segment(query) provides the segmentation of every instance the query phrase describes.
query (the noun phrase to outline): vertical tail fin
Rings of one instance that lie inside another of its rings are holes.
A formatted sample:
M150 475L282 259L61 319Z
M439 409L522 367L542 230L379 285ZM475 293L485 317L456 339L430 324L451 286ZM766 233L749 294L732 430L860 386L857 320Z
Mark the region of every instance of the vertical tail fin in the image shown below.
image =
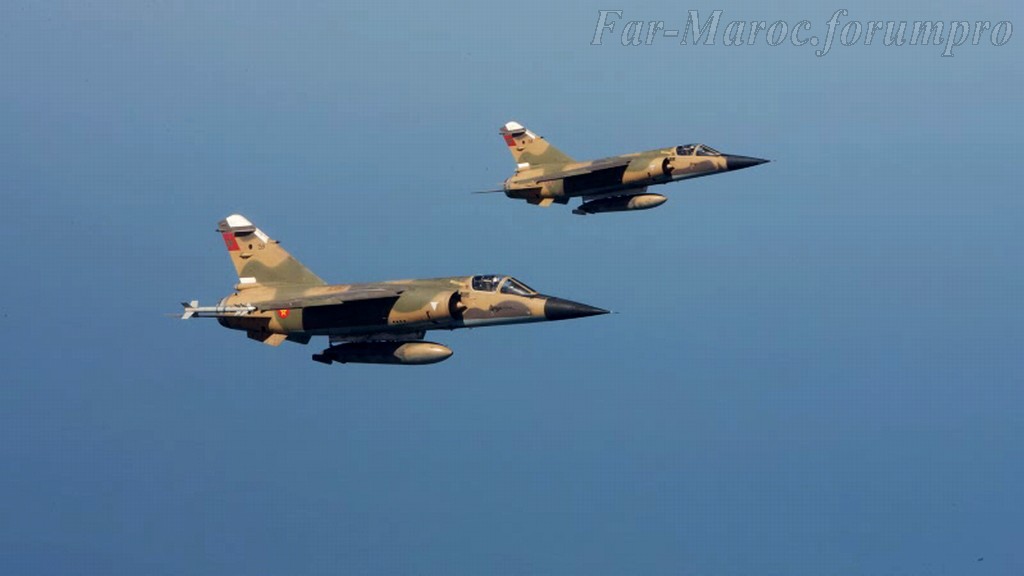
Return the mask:
M238 276L240 284L277 284L322 285L327 284L297 260L243 216L234 214L219 222L217 231L221 233Z
M542 137L534 133L515 121L510 121L503 126L499 132L503 137L515 161L521 168L524 163L530 166L546 164L564 164L574 162L573 159L550 144Z

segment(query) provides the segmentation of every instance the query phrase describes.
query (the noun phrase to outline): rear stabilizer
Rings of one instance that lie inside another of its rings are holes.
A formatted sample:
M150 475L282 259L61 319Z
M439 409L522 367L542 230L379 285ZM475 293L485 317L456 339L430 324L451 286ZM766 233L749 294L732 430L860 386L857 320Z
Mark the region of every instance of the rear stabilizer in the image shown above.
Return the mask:
M219 222L217 230L221 234L239 278L239 287L256 284L265 285L281 284L318 286L327 284L280 246L278 241L272 239L243 216L234 214Z
M503 138L519 168L549 164L565 164L574 162L573 159L559 150L542 137L527 129L516 121L508 121L499 131Z

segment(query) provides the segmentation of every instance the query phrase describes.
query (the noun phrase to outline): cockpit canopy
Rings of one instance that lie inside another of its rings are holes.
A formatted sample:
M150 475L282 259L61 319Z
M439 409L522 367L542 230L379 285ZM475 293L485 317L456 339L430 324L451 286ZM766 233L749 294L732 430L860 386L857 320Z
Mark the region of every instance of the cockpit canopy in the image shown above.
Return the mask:
M491 275L480 275L472 277L471 284L473 290L485 292L493 292L499 289L501 293L523 296L529 296L537 294L537 292L523 283L509 276Z
M699 144L690 144L683 146L676 146L676 156L721 156L721 153L707 145Z

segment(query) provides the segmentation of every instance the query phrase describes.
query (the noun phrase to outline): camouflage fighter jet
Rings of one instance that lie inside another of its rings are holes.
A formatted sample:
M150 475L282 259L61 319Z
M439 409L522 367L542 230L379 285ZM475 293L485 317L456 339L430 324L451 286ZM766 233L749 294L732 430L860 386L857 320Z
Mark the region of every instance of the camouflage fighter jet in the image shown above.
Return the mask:
M422 340L427 331L570 319L609 313L602 309L559 298L540 294L511 276L494 275L390 281L364 284L328 285L243 216L235 214L220 222L217 231L221 234L239 278L234 292L214 306L201 307L197 301L185 302L182 319L202 317L216 318L222 326L247 332L248 337L275 347L288 340L306 345L313 336L328 336L330 346L311 358L322 363L428 364L443 361L453 354L447 346Z
M505 181L502 189L486 192L504 192L507 197L546 207L554 203L565 204L573 197L583 197L583 203L572 213L582 215L610 212L650 209L661 205L668 199L663 195L645 193L648 186L666 183L745 168L769 162L761 158L723 154L706 145L693 144L633 153L590 161L576 161L550 144L543 138L516 122L512 121L505 124L500 131L517 165L516 173Z

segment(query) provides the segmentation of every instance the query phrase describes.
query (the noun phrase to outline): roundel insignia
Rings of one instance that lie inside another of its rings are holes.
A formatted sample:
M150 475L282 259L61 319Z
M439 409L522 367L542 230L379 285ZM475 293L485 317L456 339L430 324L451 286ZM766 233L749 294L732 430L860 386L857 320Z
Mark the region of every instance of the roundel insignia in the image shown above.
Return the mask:
M290 309L280 309L276 311L279 318L283 319L287 318L290 314Z

